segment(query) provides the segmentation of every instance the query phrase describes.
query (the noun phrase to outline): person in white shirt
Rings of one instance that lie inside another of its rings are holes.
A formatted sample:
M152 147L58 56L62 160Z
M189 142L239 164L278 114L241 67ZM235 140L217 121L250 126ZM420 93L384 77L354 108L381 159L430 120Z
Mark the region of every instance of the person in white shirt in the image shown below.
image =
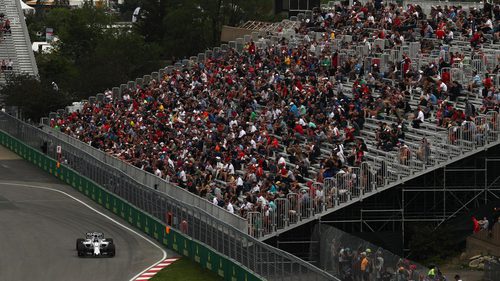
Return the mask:
M413 121L413 128L420 128L420 124L424 122L424 114L420 106L419 105L418 110L417 116Z
M161 170L158 168L155 170L155 175L158 177L162 178L163 174Z
M245 136L246 135L246 131L245 130L241 128L241 130L240 130L238 138L241 138Z
M278 165L280 166L284 166L286 163L286 161L283 156L281 156L278 161Z
M439 80L439 82L438 91L442 93L446 93L447 91L447 85L441 80Z
M179 179L180 179L182 184L185 184L187 182L187 178L186 173L184 170L185 169L182 169L179 174Z
M450 30L446 37L446 40L449 42L453 40L454 38L454 34L452 30Z
M226 207L228 211L229 212L233 214L234 214L234 209L233 205L231 201L228 201L227 207Z
M235 126L238 126L238 124L237 120L231 120L229 123L229 125L231 128Z
M236 187L237 185L236 192L236 196L238 196L243 192L244 182L241 176L242 175L239 175L236 181Z
M375 22L374 16L370 13L369 14L369 15L367 19L369 23L374 24Z
M219 176L224 177L224 165L222 161L221 163L221 159L218 155L216 158L217 163L216 164L216 178L219 178Z
M257 149L257 145L256 147L257 144L254 139L251 139L250 143L252 148L253 149Z
M249 129L250 133L255 133L257 130L256 126L254 124L250 124Z
M226 170L229 175L233 175L235 174L235 170L233 165L230 161L229 164L227 164Z

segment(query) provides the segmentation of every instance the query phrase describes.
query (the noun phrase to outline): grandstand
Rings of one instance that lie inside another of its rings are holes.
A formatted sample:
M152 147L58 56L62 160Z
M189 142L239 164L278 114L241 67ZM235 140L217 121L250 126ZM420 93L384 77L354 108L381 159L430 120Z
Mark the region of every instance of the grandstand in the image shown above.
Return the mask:
M0 0L0 14L3 14L3 19L0 20L0 23L10 22L10 31L0 31L1 36L0 37L0 64L4 59L8 65L9 60L12 60L12 71L15 73L25 73L36 76L38 72L34 55L31 49L31 45L24 17L20 3L18 0ZM6 71L0 71L0 85L6 81L6 76L10 72Z
M499 144L500 124L499 107L500 93L498 19L491 30L487 30L488 19L473 11L432 9L427 21L418 7L387 6L385 12L370 14L366 6L342 7L331 3L321 11L303 13L282 23L286 28L273 28L280 25L249 24L252 34L207 51L83 101L81 111L60 110L41 121L46 132L126 173L151 190L157 190L197 207L260 240L264 240L344 208L349 205ZM463 26L446 27L453 14L458 18L464 13L470 13L484 30L469 34ZM77 170L82 169L97 182L108 184L108 180L94 169L85 169L76 153L64 152L65 163ZM431 31L429 21L445 34ZM189 235L199 235L198 230L189 228ZM55 155L55 145L48 148L49 155Z
M498 102L487 108L479 88L466 89L473 72L484 73L490 72L497 90L500 79L498 73L499 48L488 35L480 48L473 48L468 39L458 32L450 45L428 34L421 34L416 21L412 40L396 44L389 36L381 39L376 28L364 28L368 35L363 41L361 34L338 32L334 37L315 20L319 16L310 12L291 18L291 22L302 22L301 29L285 20L281 26L290 26L269 35L270 27L279 25L246 24L260 31L187 60L115 89L113 93L101 94L85 103L83 113L101 108L127 108L129 104L123 102L123 96L140 104L158 96L148 93L148 88L156 91L161 88L161 79L177 85L189 79L186 73L203 80L199 71L199 62L209 66L219 63L228 70L228 76L235 81L246 78L240 71L247 71L246 67L224 64L220 62L243 60L251 65L256 52L263 56L277 48L307 53L315 64L325 55L332 56L330 64L353 68L333 75L319 66L316 88L304 79L297 79L283 67L275 65L277 79L265 86L280 90L280 79L290 79L292 97L278 98L278 103L268 107L267 90L260 91L259 102L246 101L238 112L227 111L223 113L242 115L247 110L257 116L268 116L279 105L284 119L295 103L303 107L308 102L335 103L345 111L352 107L365 107L351 119L346 115L332 120L335 127L317 123L319 119L305 111L294 116L297 122L303 122L299 133L293 119L288 131L275 130L276 122L270 127L262 125L252 128L258 122L249 115L236 119L244 135L249 129L256 139L266 137L258 143L264 151L249 150L249 154L258 153L262 155L239 162L230 182L222 169L232 163L227 159L218 169L215 161L209 164L211 173L200 163L195 163L211 179L207 183L194 178L189 184L199 184L197 192L203 184L210 190L204 195L209 201L224 201L220 206L227 207L239 186L236 182L239 174L244 179L255 176L258 164L264 163L267 169L273 163L287 172L281 176L276 170L271 177L259 176L260 188L253 194L238 194L238 201L230 202L248 220L248 232L255 237L266 238L335 211L357 201L498 144L499 121L498 114ZM79 128L82 132L81 114L58 115L52 114L50 125L88 142L95 141L96 133L91 137L74 131ZM452 82L464 85L458 96L435 92L430 89L441 80L445 80L451 92ZM299 95L322 88L334 95L330 99L301 101ZM155 140L144 140L153 155L155 150L170 150L163 143L173 142L172 135ZM156 173L186 188L188 183L177 177L175 171L163 165L162 171ZM157 154L149 163L131 163L155 173ZM417 107L427 116L422 124L413 126L409 119L419 114ZM266 82L271 75L265 71L252 75L252 79L262 75ZM267 191L278 190L285 181L285 194ZM211 85L204 80L199 89L211 89ZM154 105L167 108L166 99ZM232 156L217 152L209 157ZM309 126L311 122L315 125L325 125L319 130ZM332 162L339 160L338 151L343 151L339 165ZM480 114L469 112L472 104ZM185 118L200 118L187 112ZM297 148L309 157L298 156ZM303 179L294 184L290 177ZM414 113L406 111L404 106L412 107ZM262 135L253 134L258 131L269 130ZM254 181L248 190L254 189L258 181ZM215 198L221 190L225 198ZM234 98L244 98L241 94L233 93ZM251 123L246 131L240 125ZM208 124L197 124L199 131ZM322 112L335 115L334 109ZM386 131L395 136L389 141ZM431 92L437 100L429 101ZM166 94L177 91L173 86ZM493 87L492 97L499 94ZM281 54L280 60L287 60L286 55ZM115 149L115 156L124 157ZM204 110L190 106L189 110ZM407 83L399 85L404 77ZM216 149L216 143L207 149ZM462 57L452 58L460 52ZM340 136L330 136L336 131ZM328 169L337 170L332 175ZM233 132L226 126L226 133ZM304 164L307 171L300 171ZM277 146L270 144L276 139Z

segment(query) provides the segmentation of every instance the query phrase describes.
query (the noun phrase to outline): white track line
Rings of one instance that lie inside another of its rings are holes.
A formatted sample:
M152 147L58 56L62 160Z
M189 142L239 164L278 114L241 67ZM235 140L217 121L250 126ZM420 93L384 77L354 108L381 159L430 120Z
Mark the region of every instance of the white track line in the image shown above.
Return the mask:
M111 221L125 229L131 232L140 237L149 243L157 248L162 251L163 257L152 265L142 271L130 279L130 281L136 280L140 276L147 271L161 263L167 258L167 254L165 250L154 242L150 240L150 239L129 227L121 223L100 211L96 209L79 199L63 191L44 186L39 186L24 184L5 182L0 181L0 185L8 185L25 187L45 190L57 192L62 194L74 200L83 205L89 209Z

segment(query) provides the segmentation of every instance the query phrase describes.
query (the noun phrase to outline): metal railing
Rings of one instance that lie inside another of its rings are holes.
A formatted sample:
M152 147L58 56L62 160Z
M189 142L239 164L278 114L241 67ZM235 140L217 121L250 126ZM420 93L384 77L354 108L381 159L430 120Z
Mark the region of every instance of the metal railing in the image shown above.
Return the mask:
M53 129L48 126L41 127L45 132L54 136L88 154L102 162L116 168L130 176L139 182L151 188L157 188L157 190L192 206L198 207L215 217L220 219L240 230L245 231L247 226L246 219L228 212L224 209L214 204L208 200L170 183L154 175L136 167L102 151L94 148L83 142Z
M500 264L497 262L493 262L487 261L484 265L484 273L483 280L486 281L497 281L500 275Z
M19 23L21 26L25 43L26 45L26 54L29 58L31 66L32 71L31 75L38 76L38 70L36 62L33 51L32 52L31 42L26 23L23 10L22 9L20 1L12 0L6 0L8 1L12 1L17 8L19 19Z
M478 117L474 121L467 121L460 125L451 127L441 135L434 135L432 142L423 141L420 145L410 143L398 149L395 154L381 154L369 162L364 162L358 167L350 167L338 173L333 177L325 178L322 183L315 183L308 188L301 189L299 193L289 193L284 201L280 201L280 208L275 208L271 210L264 209L260 212L252 212L249 218L249 233L256 237L261 237L306 219L313 218L324 211L339 208L356 199L361 198L378 189L405 179L419 172L423 172L427 167L437 166L469 152L489 144L498 143L500 135L500 115L496 112L490 112L486 115Z
M117 167L103 161L58 137L17 119L3 112L0 112L0 129L32 147L39 149L51 157L57 159L57 146L61 147L62 164L66 165L147 213L179 229L181 224L189 226L185 234L207 245L234 260L268 280L338 280L338 279L302 260L292 255L261 242L231 225L210 214L198 206L192 205L143 184Z
M410 144L408 157L401 151L396 155L374 150L368 152L377 158L373 161L362 164L361 169L353 173L357 176L355 188L350 187L345 179L333 179L334 185L326 186L319 192L315 192L322 183L315 183L311 189L306 190L307 197L298 191L286 198L291 201L273 209L265 209L257 214L253 213L248 217L248 221L232 214L202 198L174 186L155 176L95 149L71 137L47 127L43 129L103 161L131 175L138 181L150 187L157 185L159 190L173 197L203 209L214 216L231 224L243 231L247 231L256 237L261 237L278 229L284 228L300 220L312 217L326 210L371 192L374 188L381 187L421 171L428 167L447 161L454 157L498 139L498 134L491 130L493 117L489 116L484 120L478 120L487 131L487 142L483 142L479 129L470 130L463 126L451 128L448 134L434 126L424 128L436 131L432 142L433 148L423 154L419 148ZM275 44L280 40L279 34L267 35L262 32L253 32L252 34L199 54L181 62L122 85L113 89L113 99L119 99L126 89L135 89L136 85L146 84L153 79L161 79L164 74L184 67L188 68L212 56L218 57L231 48L241 52L245 43L254 40L260 49ZM362 51L363 55L370 63L379 62L381 69L388 67L389 63L396 63L400 61L403 53L409 54L413 61L412 65L419 65L426 60L439 59L439 50L427 57L422 57L420 44L415 42L393 49L385 49L385 41L377 40L375 44L384 45L383 52L378 58L369 57L364 46ZM340 66L350 57L359 55L356 51L356 44L352 44L352 35L339 35L331 42L332 50L340 50L338 61ZM318 38L322 33L310 32L306 35L294 34L293 41L290 33L283 32L280 34L298 44L309 41L307 38ZM471 65L464 65L463 69L453 68L449 69L452 80L464 81L466 76L460 71L467 69L473 70ZM89 99L90 104L104 100L103 93ZM413 130L418 135L430 137L424 130ZM65 111L51 114L52 119ZM305 15L299 14L295 20L303 19ZM482 69L482 61L480 58L477 67ZM308 198L312 199L311 203L302 203ZM345 45L348 49L340 49ZM452 51L449 47L446 52Z

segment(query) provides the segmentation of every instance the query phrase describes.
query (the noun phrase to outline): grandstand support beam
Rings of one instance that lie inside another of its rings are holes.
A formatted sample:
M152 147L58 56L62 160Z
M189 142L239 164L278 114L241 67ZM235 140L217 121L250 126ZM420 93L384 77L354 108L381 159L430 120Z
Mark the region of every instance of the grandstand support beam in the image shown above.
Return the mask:
M500 175L495 177L495 178L492 182L488 183L488 162L500 162L500 159L492 158L484 158L484 168L451 168L443 167L443 178L442 189L441 189L434 185L434 188L408 188L402 187L402 205L404 203L405 193L436 192L442 192L443 196L443 210L442 217L436 221L437 223L435 229L439 228L444 223L458 214L465 209L470 210L469 208L470 204L476 201L484 201L484 204L487 204L489 195L499 199L500 189L494 186L500 179ZM484 179L483 188L477 188L481 186L478 182L475 188L470 189L466 188L461 188L449 187L447 183L447 174L456 172L465 173L483 174L482 175ZM459 207L451 213L447 212L446 199L449 194L459 203ZM456 195L459 193L475 193L472 198L466 201L461 199ZM411 222L403 214L401 223L402 233L404 237L404 228L405 222ZM404 210L407 206L403 205ZM416 219L415 221L420 221L422 220Z
M464 209L466 209L466 206L474 201L480 196L484 193L486 192L486 190L482 190L484 191L481 191L476 195L464 204L461 201L462 206L450 215L448 216L447 217L445 212L443 215L443 217L439 224L435 227L435 229L439 228L442 224L450 218L454 217L457 214ZM446 199L446 196L445 197ZM455 197L456 199L456 196Z
M406 218L405 221L410 222L437 222L441 220L440 218L428 218L424 219L420 218ZM361 220L322 220L321 223L324 224L347 223L360 223ZM387 222L385 221L394 222L401 222L401 219L392 219L389 218L385 219L365 219L362 221L369 222Z
M389 191L391 189L401 191L403 184L407 184L413 181L423 177L429 176L433 173L442 172L444 167L462 161L469 159L479 152L498 149L495 147L500 147L500 140L489 143L478 150L464 151L457 157L446 161L441 164L429 167L425 170L416 172L405 178L396 180L394 182L379 188L370 195L375 195L380 193ZM320 214L316 214L308 218L301 220L287 228L283 229L279 229L271 233L264 235L259 238L260 241L264 241L289 231L293 228L297 228L310 223L317 222L321 216L322 217L328 216L345 208L358 208L353 205L361 201L366 202L372 196L361 196L355 200L344 202L333 208L328 209L324 212ZM435 182L433 186L424 186L432 192L436 192L443 189L440 181L439 188ZM409 202L413 202L414 198L412 197L409 198L405 197L405 205ZM442 199L438 205L436 204L430 209L434 210L436 206L441 207ZM356 231L359 231L360 221L356 226ZM447 186L446 189L455 188L452 186ZM351 214L345 219L352 219ZM478 187L477 180L474 186ZM441 209L441 218L444 215ZM471 169L477 169L474 165ZM357 213L356 219L360 216ZM398 203L401 204L400 198ZM438 179L443 181L443 178Z
M403 243L403 252L407 253L409 224L421 222L429 223L437 229L449 220L463 213L479 207L493 200L500 199L500 175L497 171L500 164L500 160L496 154L467 160L467 161L451 167L443 167L427 177L413 183L408 181L397 189L393 190L391 196L395 201L387 201L385 206L379 205L378 200L367 202L368 206L360 206L358 210L333 219L321 219L320 224L337 225L349 232L373 232L388 231L399 232ZM463 177L466 181L460 181Z

